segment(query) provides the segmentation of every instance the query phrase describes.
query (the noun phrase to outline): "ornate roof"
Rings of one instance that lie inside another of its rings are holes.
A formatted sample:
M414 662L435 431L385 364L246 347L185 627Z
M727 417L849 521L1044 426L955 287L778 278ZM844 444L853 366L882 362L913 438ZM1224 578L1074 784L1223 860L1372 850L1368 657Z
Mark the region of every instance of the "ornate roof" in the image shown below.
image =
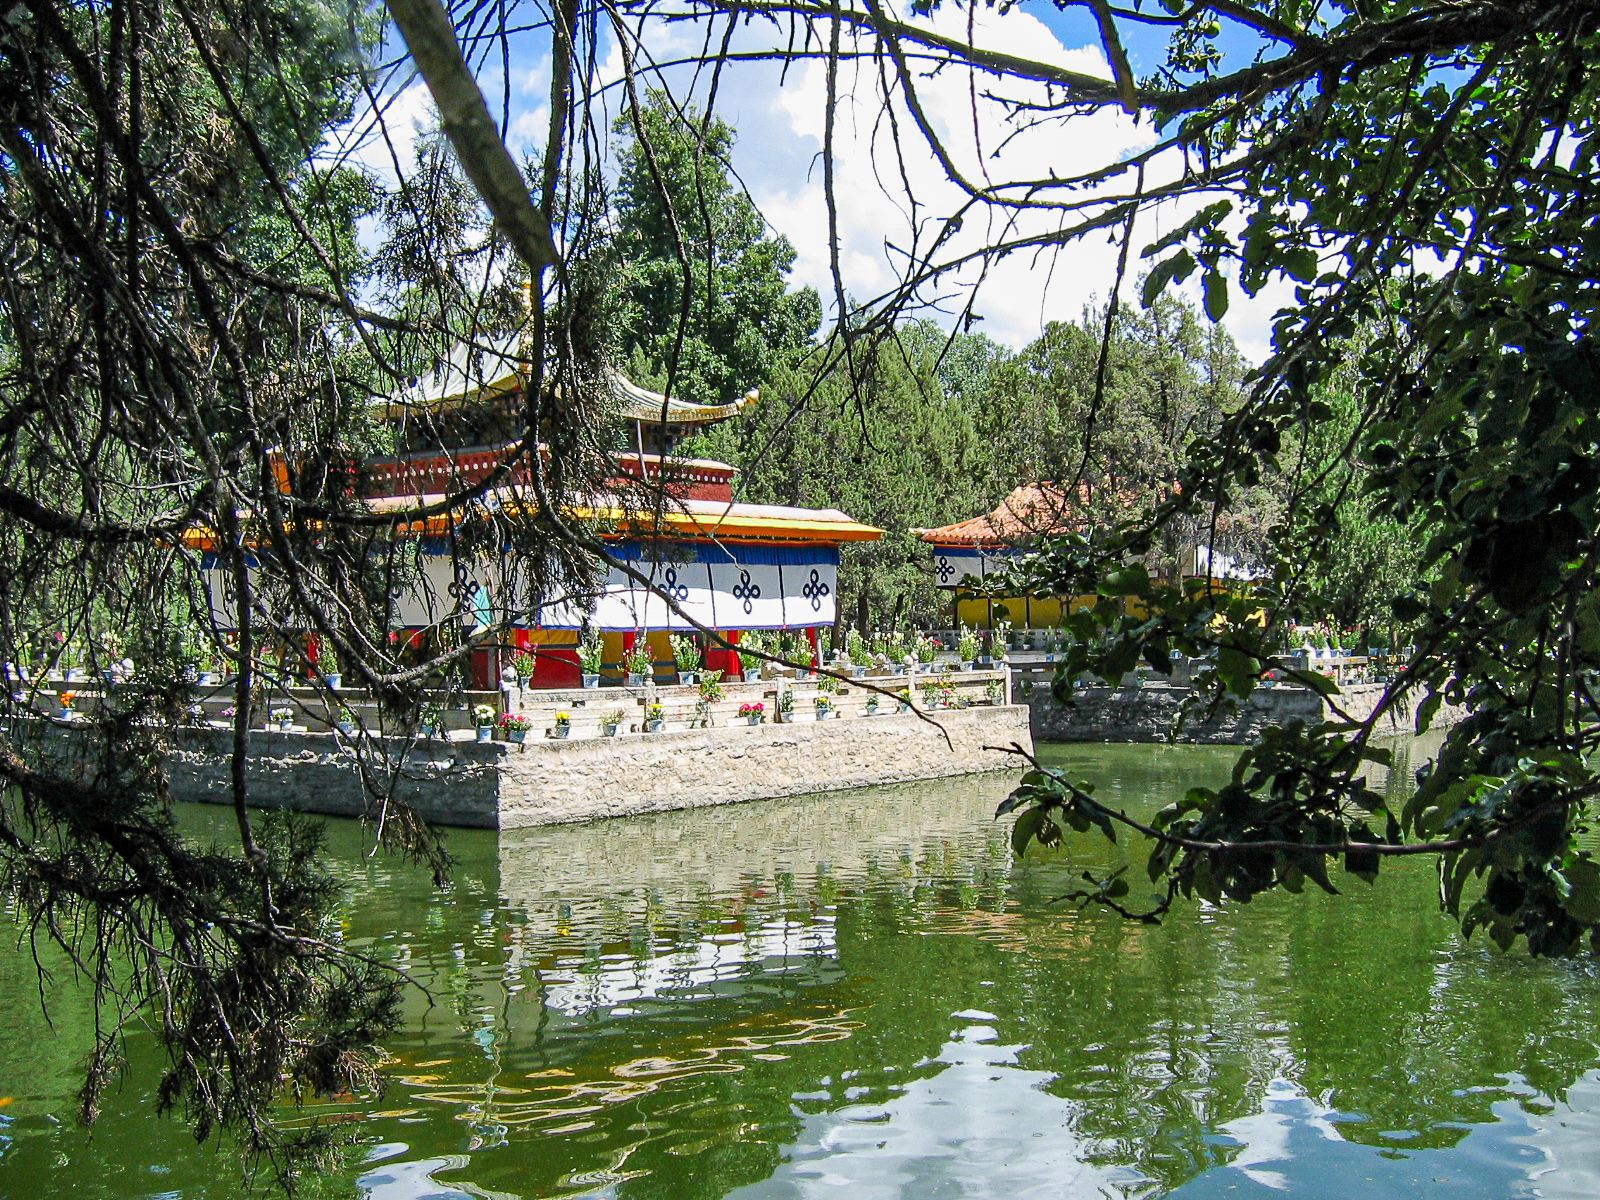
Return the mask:
M1081 486L1077 497L1069 497L1064 488L1049 482L1016 487L991 513L942 527L918 531L921 540L927 543L947 546L1007 547L1029 542L1048 536L1081 532L1086 528L1089 493L1087 486Z
M385 405L391 416L405 410L453 408L512 392L521 384L521 333L496 337L485 337L458 343L445 360L432 371L387 397ZM735 402L723 405L701 405L665 396L637 385L613 370L610 380L624 419L661 424L664 406L666 424L700 424L728 419L759 398L755 388Z

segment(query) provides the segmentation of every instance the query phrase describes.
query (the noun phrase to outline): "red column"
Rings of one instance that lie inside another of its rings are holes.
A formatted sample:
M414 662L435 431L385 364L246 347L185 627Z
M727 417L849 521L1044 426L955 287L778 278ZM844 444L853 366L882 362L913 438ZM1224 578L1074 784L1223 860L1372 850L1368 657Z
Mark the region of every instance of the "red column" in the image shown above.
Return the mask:
M741 670L739 656L734 652L717 646L707 647L705 657L707 670L723 670L725 679L737 679ZM717 631L730 642L737 644L738 638L737 631L725 632Z
M819 631L818 627L809 627L806 630L812 653L811 661L813 668L819 666L821 661L820 654Z

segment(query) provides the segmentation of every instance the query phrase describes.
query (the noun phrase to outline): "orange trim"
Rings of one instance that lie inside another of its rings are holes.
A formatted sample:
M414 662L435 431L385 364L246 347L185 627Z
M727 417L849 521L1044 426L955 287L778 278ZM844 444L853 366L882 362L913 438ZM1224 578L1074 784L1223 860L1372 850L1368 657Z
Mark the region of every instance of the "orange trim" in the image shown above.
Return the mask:
M725 537L838 542L880 540L885 530L856 522L812 521L770 517L699 514L668 511L661 515L661 524L673 531L715 538ZM571 514L578 519L603 520L628 530L650 530L656 527L656 513L627 513L619 509L578 509Z

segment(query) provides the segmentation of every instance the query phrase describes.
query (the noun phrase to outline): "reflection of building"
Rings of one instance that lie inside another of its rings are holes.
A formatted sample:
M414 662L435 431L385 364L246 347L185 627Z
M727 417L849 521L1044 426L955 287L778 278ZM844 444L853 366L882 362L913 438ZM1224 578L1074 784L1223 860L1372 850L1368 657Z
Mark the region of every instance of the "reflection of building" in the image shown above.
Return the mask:
M569 596L530 596L512 554L489 551L464 552L456 542L461 520L433 519L397 560L417 559L416 578L392 592L391 628L420 642L457 623L469 630L500 622L511 626L511 645L474 655L474 685L491 687L505 656L518 647L535 653L534 686L572 686L580 682L576 648L582 627L600 631L611 670L642 634L657 664L671 662L668 631L691 632L695 627L665 603L663 591L691 618L733 640L750 628L806 631L815 646L817 629L836 621L839 549L843 542L878 539L882 532L835 510L747 504L733 501L734 467L718 462L662 456L692 431L732 417L757 399L753 392L734 404L703 406L665 398L613 375L613 400L627 446L615 454L615 490L593 498L567 515L598 527L612 554L649 579L653 587L614 566L595 593ZM395 508L435 500L482 482L520 438L523 416L522 378L514 338L459 349L438 370L387 400L381 413L393 427L398 454L366 461L359 472L369 506ZM483 509L511 515L526 501L531 477L524 462L478 500ZM655 506L627 501L627 484L664 480L667 500ZM211 573L214 606L231 622L226 582L221 571ZM711 650L707 666L728 671L740 669L736 655Z

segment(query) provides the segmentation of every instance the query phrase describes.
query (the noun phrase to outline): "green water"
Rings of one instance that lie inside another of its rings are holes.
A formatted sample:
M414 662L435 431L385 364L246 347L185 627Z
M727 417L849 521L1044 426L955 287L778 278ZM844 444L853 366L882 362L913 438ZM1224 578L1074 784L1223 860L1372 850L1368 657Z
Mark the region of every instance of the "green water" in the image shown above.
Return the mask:
M456 1197L777 1198L1109 1197L1600 1196L1600 973L1587 963L1537 963L1462 943L1435 907L1429 866L1411 862L1372 888L1350 879L1345 897L1274 897L1234 910L1192 906L1155 929L1052 904L1078 871L1114 861L1118 852L1089 843L1014 864L990 812L1008 784L1000 776L513 833L452 835L460 863L452 890L437 894L419 873L362 856L359 829L336 825L333 840L351 880L346 937L400 962L433 996L412 995L405 1028L389 1042L391 1087L379 1101L322 1104L315 1114L358 1123L368 1155L315 1193L386 1200ZM231 1197L243 1194L235 1158L150 1114L151 1046L135 1038L132 1075L91 1134L73 1123L75 1068L88 1040L83 999L63 977L47 989L54 1029L42 1018L30 959L0 951L0 1197ZM1116 799L1149 811L1186 786L1216 780L1231 752L1202 748L1059 748ZM226 837L226 814L194 809L186 820Z

